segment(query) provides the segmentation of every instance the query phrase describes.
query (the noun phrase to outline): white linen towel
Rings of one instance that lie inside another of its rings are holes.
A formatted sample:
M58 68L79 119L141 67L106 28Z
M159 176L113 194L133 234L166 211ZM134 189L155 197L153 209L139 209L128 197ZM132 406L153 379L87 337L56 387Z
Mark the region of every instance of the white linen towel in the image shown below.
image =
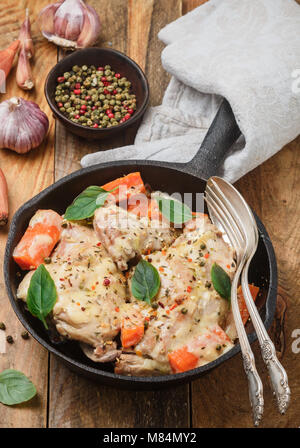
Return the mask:
M300 6L293 0L211 0L186 15L171 23L160 31L159 38L167 45L162 54L163 67L173 76L165 93L161 106L150 108L145 115L133 145L87 155L82 158L81 163L83 167L103 162L127 159L144 159L187 162L195 155L214 117L223 97L229 101L243 135L231 149L220 172L216 173L233 182L269 158L300 133Z

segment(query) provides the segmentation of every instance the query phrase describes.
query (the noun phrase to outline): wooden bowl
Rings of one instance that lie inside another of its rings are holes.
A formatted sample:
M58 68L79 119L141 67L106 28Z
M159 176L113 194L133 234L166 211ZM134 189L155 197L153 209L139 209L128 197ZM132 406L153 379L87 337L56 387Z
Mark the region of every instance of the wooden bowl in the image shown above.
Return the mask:
M141 68L130 58L117 50L93 47L76 51L63 59L56 64L49 73L45 83L45 95L49 105L54 115L70 132L86 139L94 140L108 138L126 130L141 120L149 102L149 87L147 79ZM82 66L83 65L93 65L97 66L111 65L114 70L120 73L128 79L132 84L132 92L136 95L137 103L137 109L130 119L123 123L113 127L107 128L93 128L85 127L70 120L60 112L55 100L55 93L58 77L71 70L74 65Z

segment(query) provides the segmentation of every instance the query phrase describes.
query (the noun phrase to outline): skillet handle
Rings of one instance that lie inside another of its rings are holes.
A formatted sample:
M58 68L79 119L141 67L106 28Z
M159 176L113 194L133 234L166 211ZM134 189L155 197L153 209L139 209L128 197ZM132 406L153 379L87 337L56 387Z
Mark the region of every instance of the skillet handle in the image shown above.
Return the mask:
M204 139L200 148L195 156L186 166L187 170L192 174L200 175L205 180L214 175L216 175L228 151L241 134L230 105L226 99L224 99Z

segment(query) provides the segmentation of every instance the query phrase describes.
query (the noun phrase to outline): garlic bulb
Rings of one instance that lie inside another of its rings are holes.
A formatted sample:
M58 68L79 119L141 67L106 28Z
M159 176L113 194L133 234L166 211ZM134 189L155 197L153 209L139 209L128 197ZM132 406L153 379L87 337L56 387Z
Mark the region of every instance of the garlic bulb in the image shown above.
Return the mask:
M97 13L94 8L84 3L84 0L62 0L58 2L47 6L41 11L38 19L40 28L42 33L50 42L67 49L73 49L84 48L94 44L98 37L100 30L100 21Z
M14 97L5 101L0 104L0 120L1 124L0 131L0 147L12 149L18 153L25 153L40 145L44 138L49 128L49 122L47 116L39 107L36 103L22 99L24 98Z

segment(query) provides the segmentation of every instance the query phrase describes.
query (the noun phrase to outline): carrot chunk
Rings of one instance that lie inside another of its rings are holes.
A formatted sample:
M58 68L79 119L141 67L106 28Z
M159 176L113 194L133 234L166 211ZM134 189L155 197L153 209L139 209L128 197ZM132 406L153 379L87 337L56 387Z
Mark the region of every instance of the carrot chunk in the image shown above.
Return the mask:
M143 338L144 334L144 325L141 325L133 327L126 326L126 325L123 320L122 322L121 331L121 341L122 345L124 348L128 348L136 345Z
M24 270L36 269L39 265L43 263L45 257L49 257L54 247L57 243L60 237L62 228L61 227L62 219L59 214L52 210L38 210L30 220L28 228L20 241L14 250L13 257L16 263Z
M192 353L188 351L187 347L185 346L183 347L178 349L168 354L169 362L172 369L175 373L183 372L189 370L190 370L196 367L198 361L198 357Z
M129 173L128 175L114 180L102 186L103 189L110 191L118 187L120 187L111 193L114 195L117 202L122 202L135 195L143 193L144 194L146 192L144 183L139 172Z
M249 317L249 313L246 305L241 286L239 286L237 290L237 295L240 312L244 325L245 325ZM255 301L259 292L259 287L255 286L256 285L249 284L249 288L253 299Z

